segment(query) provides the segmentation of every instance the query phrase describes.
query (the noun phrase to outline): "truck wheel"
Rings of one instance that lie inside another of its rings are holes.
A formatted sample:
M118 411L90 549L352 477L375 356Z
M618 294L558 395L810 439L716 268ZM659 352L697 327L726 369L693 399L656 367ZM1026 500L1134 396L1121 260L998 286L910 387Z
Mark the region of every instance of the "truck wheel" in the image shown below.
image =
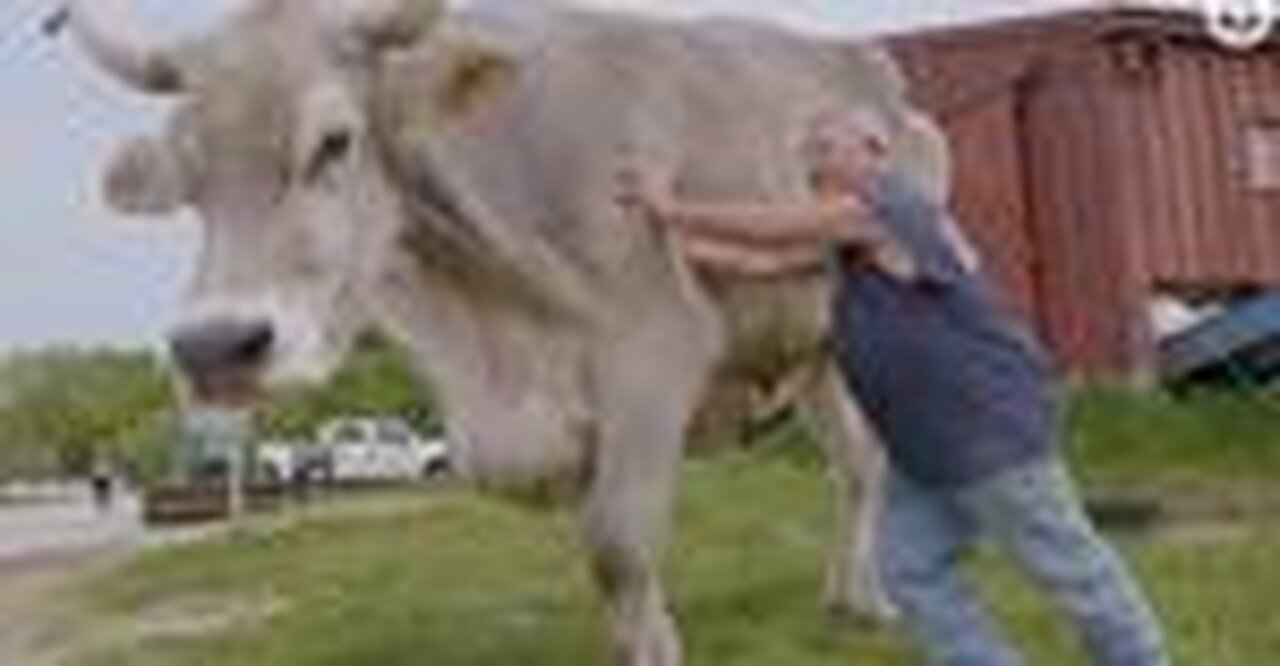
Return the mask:
M429 461L423 466L422 477L425 479L432 479L443 475L449 472L450 468L450 464L447 457L441 457Z

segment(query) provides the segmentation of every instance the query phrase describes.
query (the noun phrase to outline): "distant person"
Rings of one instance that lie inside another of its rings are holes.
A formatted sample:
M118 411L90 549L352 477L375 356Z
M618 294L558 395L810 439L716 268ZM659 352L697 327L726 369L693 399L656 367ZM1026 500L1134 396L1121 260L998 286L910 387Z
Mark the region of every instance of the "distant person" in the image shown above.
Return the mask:
M97 510L101 512L108 512L113 506L115 486L114 472L110 464L103 459L99 459L94 463L90 473L90 484L93 503Z
M973 597L960 570L961 555L985 539L1013 558L1078 628L1095 663L1101 666L1157 666L1168 663L1158 622L1119 558L1092 527L1059 453L1059 400L1050 363L1028 330L1002 305L944 206L888 165L888 119L867 108L822 114L807 132L804 151L816 199L790 206L681 201L637 172L624 173L620 202L630 210L676 231L693 260L712 268L766 276L828 265L838 289L833 302L834 344L840 370L884 444L892 467L877 531L879 558L889 595L902 614L904 626L930 664L942 666L1000 666L1023 663Z

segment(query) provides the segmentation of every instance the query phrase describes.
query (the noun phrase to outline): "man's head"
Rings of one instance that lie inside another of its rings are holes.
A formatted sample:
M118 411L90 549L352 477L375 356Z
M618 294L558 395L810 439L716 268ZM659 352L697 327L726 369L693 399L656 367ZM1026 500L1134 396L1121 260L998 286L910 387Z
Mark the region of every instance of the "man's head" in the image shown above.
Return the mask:
M815 188L822 191L846 191L860 187L872 176L882 168L888 156L891 135L890 126L884 114L870 106L826 110L815 116L806 127L802 143L802 154L809 177Z

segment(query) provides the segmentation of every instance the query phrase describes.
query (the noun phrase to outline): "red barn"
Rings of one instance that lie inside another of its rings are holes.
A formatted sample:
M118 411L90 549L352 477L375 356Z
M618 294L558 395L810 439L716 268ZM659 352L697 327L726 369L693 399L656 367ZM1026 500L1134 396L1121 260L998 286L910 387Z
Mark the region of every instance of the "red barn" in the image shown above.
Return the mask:
M1212 41L1198 16L1175 12L1112 9L1061 14L895 36L889 42L907 70L918 102L938 117L950 134L956 158L956 207L1012 301L1032 319L1068 369L1084 375L1147 375L1152 368L1154 345L1147 314L1149 301L1159 293L1194 296L1226 294L1280 284L1280 38L1251 51L1229 50Z

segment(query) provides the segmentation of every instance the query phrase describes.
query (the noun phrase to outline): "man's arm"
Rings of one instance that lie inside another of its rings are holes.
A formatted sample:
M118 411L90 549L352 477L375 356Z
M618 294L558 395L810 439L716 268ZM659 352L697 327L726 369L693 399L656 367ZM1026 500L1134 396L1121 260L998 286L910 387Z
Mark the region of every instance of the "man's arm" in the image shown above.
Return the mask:
M914 279L914 263L896 241L876 222L871 221L869 207L859 198L853 196L834 198L801 205L727 204L674 201L646 183L636 171L622 171L620 181L622 188L616 199L623 207L638 213L647 220L675 228L694 260L707 266L740 273L759 275L773 275L813 268L821 263L822 254L836 245L863 256L889 274L902 279ZM687 248L692 243L702 247Z
M691 236L703 236L729 243L774 248L787 245L825 246L833 243L866 244L877 242L883 237L875 225L865 223L867 208L860 198L850 196L796 205L778 205L743 203L703 203L676 199L670 192L670 188L660 188L648 182L638 170L625 170L619 173L620 191L616 199L626 208L639 212L647 219L673 227Z
M842 198L796 205L723 204L676 201L656 205L652 212L657 219L690 235L707 237L734 244L775 248L785 246L823 247L833 244L871 245L883 242L883 236L875 226L863 222L866 212L861 200L853 197Z
M823 259L822 250L808 246L796 246L780 249L761 250L739 244L730 244L703 237L682 237L682 248L688 258L700 266L713 270L733 273L749 277L770 278L814 271L821 267Z

